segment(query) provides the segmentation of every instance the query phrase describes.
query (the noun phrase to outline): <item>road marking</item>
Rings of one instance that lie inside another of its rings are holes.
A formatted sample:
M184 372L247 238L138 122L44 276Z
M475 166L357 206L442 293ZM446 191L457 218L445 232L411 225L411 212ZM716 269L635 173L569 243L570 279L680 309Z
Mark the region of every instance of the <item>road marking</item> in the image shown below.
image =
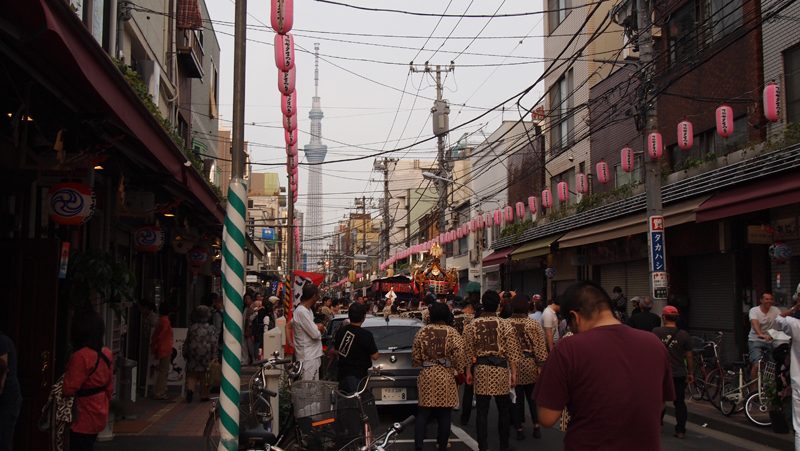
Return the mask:
M732 435L719 431L710 428L706 428L687 422L686 427L688 431L707 436L734 446L753 451L777 451L776 449ZM664 415L665 423L675 424L676 422L675 417L668 415Z
M451 426L451 432L461 441L473 451L478 451L479 449L477 441L471 437L468 433L459 427L455 426Z
M150 418L150 423L143 429L134 435L143 435L145 431L147 431L152 425L156 423L166 414L179 405L179 402L170 403L160 409L154 414Z

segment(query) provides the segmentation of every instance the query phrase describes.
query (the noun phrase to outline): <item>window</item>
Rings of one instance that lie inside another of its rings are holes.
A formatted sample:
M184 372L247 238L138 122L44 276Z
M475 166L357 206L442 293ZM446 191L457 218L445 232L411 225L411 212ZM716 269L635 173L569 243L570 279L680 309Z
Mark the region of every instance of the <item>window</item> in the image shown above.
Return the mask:
M786 114L787 121L790 123L800 122L800 46L796 46L791 49L785 51L783 56L784 62L785 86Z
M718 40L737 29L742 25L742 4L741 0L706 0L701 4L704 10L703 15L706 43L710 43Z
M219 86L218 79L218 73L216 67L212 68L211 76L212 78L209 84L209 118L213 119L218 117L218 90Z
M670 64L683 63L693 60L699 51L741 27L743 22L742 9L742 0L699 0L691 1L673 13L668 23L669 46Z
M560 78L553 86L550 93L551 127L550 131L551 149L551 155L554 156L559 154L564 150L571 146L573 137L571 134L574 127L574 116L572 113L574 106L574 98L573 94L574 86L574 74L573 69L569 69L564 77Z
M670 63L674 64L686 61L695 56L697 49L697 40L694 28L696 15L695 11L696 7L694 2L689 2L674 13L668 22L669 48Z
M571 0L548 0L547 4L549 12L548 15L548 23L549 33L553 33L566 18L570 11L567 8L571 6Z

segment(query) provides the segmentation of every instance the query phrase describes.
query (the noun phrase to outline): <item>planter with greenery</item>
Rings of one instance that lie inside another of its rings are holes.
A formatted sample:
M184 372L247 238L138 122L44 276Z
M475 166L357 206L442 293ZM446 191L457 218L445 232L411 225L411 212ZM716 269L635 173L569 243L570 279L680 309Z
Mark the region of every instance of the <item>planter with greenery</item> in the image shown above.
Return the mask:
M69 283L69 298L71 305L75 308L87 305L108 303L119 315L122 311L125 304L134 300L134 293L136 284L134 274L126 265L115 260L110 253L90 250L83 252L77 252L72 255L67 276Z

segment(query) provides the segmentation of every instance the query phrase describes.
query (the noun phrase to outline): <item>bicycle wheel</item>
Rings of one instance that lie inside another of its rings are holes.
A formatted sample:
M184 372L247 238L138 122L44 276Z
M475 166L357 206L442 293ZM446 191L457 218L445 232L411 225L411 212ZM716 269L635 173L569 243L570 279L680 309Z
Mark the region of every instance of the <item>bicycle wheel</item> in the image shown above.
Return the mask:
M700 370L695 370L695 375L693 383L687 385L687 390L689 393L692 400L699 401L705 398L705 390L704 379L702 374Z
M720 390L720 386L722 382L721 374L720 370L714 370L708 374L703 382L704 399L708 400L711 404L718 408L718 403Z
M769 413L769 408L765 395L759 393L755 393L747 399L745 406L745 413L749 420L755 424L761 426L771 426L771 419Z
M215 409L212 408L205 425L203 434L206 451L216 451L218 448L220 436L218 416Z
M718 402L719 410L726 416L732 415L737 409L738 405L742 403L742 396L741 389L737 384L735 379L732 375L726 374L721 383Z

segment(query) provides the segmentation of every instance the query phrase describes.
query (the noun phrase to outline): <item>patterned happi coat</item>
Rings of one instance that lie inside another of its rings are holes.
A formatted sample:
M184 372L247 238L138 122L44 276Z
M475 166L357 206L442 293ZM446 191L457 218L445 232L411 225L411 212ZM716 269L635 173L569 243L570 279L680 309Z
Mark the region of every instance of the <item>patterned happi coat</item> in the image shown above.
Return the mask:
M512 325L508 320L499 318L495 313L484 313L465 326L463 335L468 361L474 363L480 357L495 357L507 360L508 368L479 364L474 364L473 373L474 394L491 396L508 395L510 388L510 367L519 363L522 358L519 344L516 337L516 333Z
M452 327L442 324L429 324L420 329L415 338L412 347L412 359L414 367L422 367L417 382L420 407L443 407L452 408L458 406L458 390L455 378L456 374L463 373L467 362L464 350L464 342L459 333Z
M525 314L515 314L508 320L514 328L523 356L517 367L517 385L524 385L535 384L540 374L542 368L548 356L543 329L540 323L530 318Z

